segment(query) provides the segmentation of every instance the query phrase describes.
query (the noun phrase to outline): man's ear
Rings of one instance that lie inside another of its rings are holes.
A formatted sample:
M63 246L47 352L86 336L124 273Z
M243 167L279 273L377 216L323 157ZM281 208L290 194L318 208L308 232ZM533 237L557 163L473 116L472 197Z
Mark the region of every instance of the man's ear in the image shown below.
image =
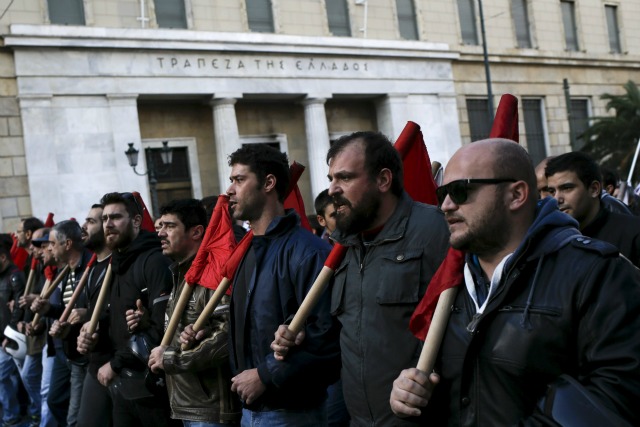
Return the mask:
M379 191L384 193L390 191L392 182L394 178L392 172L387 168L383 168L378 174L376 181Z
M509 185L509 191L507 192L508 198L509 196L508 205L509 209L513 210L517 210L521 208L527 201L531 190L527 184L523 181L518 181Z
M205 229L202 225L196 225L190 229L190 234L192 239L195 240L200 240L204 237Z
M317 215L316 217L318 222L322 227L326 227L326 223L325 218L321 215Z
M25 238L27 241L31 241L33 232L30 230L24 230Z
M589 186L588 190L591 197L592 198L599 198L602 192L602 186L601 182L594 180Z
M138 214L136 214L132 219L133 226L139 229L141 227L142 219L142 215Z
M265 178L264 186L263 186L266 192L268 193L275 190L277 180L275 176L272 174L267 174Z

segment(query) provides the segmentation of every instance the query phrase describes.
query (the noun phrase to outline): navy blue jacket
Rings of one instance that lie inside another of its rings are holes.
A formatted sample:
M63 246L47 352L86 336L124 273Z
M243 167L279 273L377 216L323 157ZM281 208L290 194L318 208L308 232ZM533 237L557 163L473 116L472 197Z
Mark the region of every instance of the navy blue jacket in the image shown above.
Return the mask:
M284 361L276 361L270 346L278 326L292 319L321 269L331 248L328 244L300 227L300 219L294 211L288 210L285 216L275 218L267 229L264 236L253 236L252 245L256 261L247 289L247 299L239 302L234 288L231 305L230 354L233 370L237 373L243 369L257 368L261 380L268 388L262 396L248 407L253 410L265 410L311 408L316 407L325 400L327 386L337 380L340 368L339 335L339 326L330 313L330 301L331 289L326 290L307 321L305 329L306 337L302 344L291 349ZM242 310L245 324L244 342L236 342L235 331L236 310ZM234 277L234 286L240 277L245 277L245 257ZM237 361L237 350L242 344L245 360Z

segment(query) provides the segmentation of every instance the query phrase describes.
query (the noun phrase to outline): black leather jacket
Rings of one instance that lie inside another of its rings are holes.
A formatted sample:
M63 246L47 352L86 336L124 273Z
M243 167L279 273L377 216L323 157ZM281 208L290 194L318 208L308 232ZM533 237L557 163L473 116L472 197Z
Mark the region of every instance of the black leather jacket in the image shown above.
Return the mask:
M593 401L614 411L634 425L640 425L640 414L637 410L640 394L640 272L610 244L579 235L575 220L558 211L555 200L548 198L540 202L539 213L526 238L507 263L499 285L487 304L483 314L476 314L475 306L464 286L459 289L440 352L441 382L435 389L426 411L431 425L471 426L554 425L536 407L536 402L545 394L547 387L562 374L567 374L579 381L590 394ZM584 410L576 405L575 412Z
M229 361L228 343L229 297L225 295L211 317L207 328L211 330L211 335L192 349L181 352L179 338L181 332L186 325L195 323L214 291L201 286L195 285L171 344L164 352L163 363L173 418L211 423L238 422L241 416L241 407L237 395L231 392L231 369ZM185 285L185 275L191 265L193 258L181 264L176 263L171 266L174 282L174 288L167 307L167 321L171 318L175 306Z

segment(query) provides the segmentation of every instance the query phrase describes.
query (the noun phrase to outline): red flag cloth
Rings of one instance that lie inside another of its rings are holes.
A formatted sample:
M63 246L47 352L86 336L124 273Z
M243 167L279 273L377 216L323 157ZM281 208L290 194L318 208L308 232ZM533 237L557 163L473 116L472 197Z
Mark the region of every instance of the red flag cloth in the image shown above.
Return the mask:
M14 264L21 270L23 270L26 263L28 257L28 253L25 249L18 246L18 240L16 235L12 233L11 235L13 242L10 251L10 256Z
M44 269L44 274L46 279L52 281L54 278L55 277L57 268L54 266L46 266Z
M445 259L436 272L429 284L426 292L413 314L410 321L410 329L414 335L420 339L425 340L436 307L439 296L444 290L460 285L464 280L464 253L460 251L450 248ZM509 94L504 94L501 99L491 131L490 138L504 138L519 142L517 98Z
M217 200L216 204L202 242L194 259L190 267L185 276L187 284L192 285L199 284L204 287L211 289L216 289L223 277L223 267L236 246L235 237L233 232L232 223L228 208L229 196L225 195L220 195Z
M403 162L404 176L404 188L413 200L433 205L437 205L437 198L435 193L436 185L432 175L431 163L419 125L413 122L409 121L398 138L394 146L400 154Z
M510 94L503 94L500 101L492 127L490 134L490 138L504 138L519 142L518 113L518 101L516 97Z
M305 166L295 161L290 166L290 180L289 187L287 190L287 195L284 202L285 209L293 209L297 212L301 219L301 226L309 231L313 230L306 216L306 212L303 200L297 183L300 177L305 170Z
M324 264L324 266L328 267L334 271L337 269L344 258L348 249L348 248L336 242L333 247Z
M35 270L37 268L38 260L36 257L33 257L31 263L30 270Z
M463 267L464 269L464 253L450 247L445 259L432 278L428 286L427 291L414 312L410 320L410 329L415 336L421 340L425 340L440 294L447 289L460 285L464 280Z
M237 270L244 256L250 247L252 241L253 235L253 231L249 230L238 244L226 263L223 268L224 277L232 281Z
M50 228L54 226L55 224L53 217L54 219L54 214L50 212L47 217L46 221L44 222L44 226Z
M155 232L154 223L148 210L139 192L131 192L135 198L137 203L139 207L142 211L142 218L141 229L151 232Z

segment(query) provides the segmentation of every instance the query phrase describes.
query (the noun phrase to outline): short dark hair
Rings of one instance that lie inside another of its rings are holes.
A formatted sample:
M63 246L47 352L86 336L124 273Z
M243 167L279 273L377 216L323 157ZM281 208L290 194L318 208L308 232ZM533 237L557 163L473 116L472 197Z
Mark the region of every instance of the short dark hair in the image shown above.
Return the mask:
M4 255L11 261L12 261L10 252L13 245L13 239L10 234L6 233L1 233L0 236L0 255Z
M29 217L22 220L23 226L23 230L24 232L29 231L33 232L40 228L44 228L44 223L39 219L35 217Z
M328 188L319 193L314 202L314 207L317 215L324 216L325 208L331 203L333 203L333 199L328 193Z
M97 203L99 204L93 204L91 207L91 209L104 209L104 206L105 205Z
M571 152L560 155L550 160L545 169L545 175L549 177L557 173L568 171L575 173L587 189L593 181L602 182L602 176L600 168L595 160L584 152Z
M160 212L161 215L172 214L176 215L180 221L184 224L186 231L196 226L201 225L206 228L207 226L207 217L205 209L201 201L196 199L180 199L171 201L161 207Z
M204 207L206 214L207 220L207 224L208 224L212 215L218 200L218 196L212 195L211 196L207 196L201 199L201 202Z
M602 177L602 182L605 187L609 185L616 187L618 186L620 180L619 175L614 169L608 168L603 167L602 169L601 167Z
M276 180L276 190L280 202L284 202L289 185L290 179L289 165L287 155L268 145L264 144L247 144L234 152L229 157L229 166L237 164L247 165L256 176L260 185L264 185L267 175L271 174L275 176Z
M82 245L82 230L80 226L77 221L73 220L63 220L54 225L53 229L51 230L56 232L57 241L59 242L63 241L67 239L71 240L73 244L76 248Z
M398 152L388 138L380 132L362 131L346 135L341 137L332 144L327 154L326 160L328 164L336 156L342 152L345 148L353 143L359 142L363 145L365 156L365 168L371 180L375 179L381 170L385 168L389 169L392 174L392 179L391 190L394 195L401 196L404 190L403 181L403 168L402 161Z
M128 192L123 193L113 192L105 194L101 199L100 203L104 207L111 204L116 204L120 203L124 205L129 216L133 218L137 215L142 215L143 213L141 208L139 207L134 195Z

